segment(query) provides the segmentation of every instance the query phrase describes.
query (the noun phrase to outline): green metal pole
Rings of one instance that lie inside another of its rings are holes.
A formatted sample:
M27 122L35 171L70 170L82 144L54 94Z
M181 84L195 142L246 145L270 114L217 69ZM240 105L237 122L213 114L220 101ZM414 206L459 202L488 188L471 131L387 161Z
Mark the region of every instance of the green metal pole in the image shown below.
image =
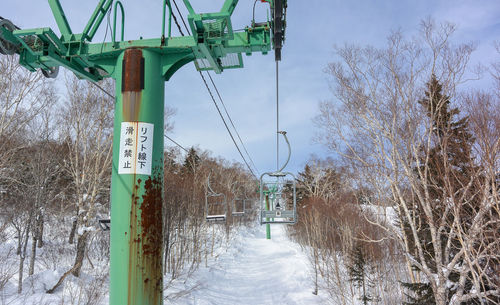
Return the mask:
M266 239L271 239L271 234L270 223L266 224ZM267 193L265 197L266 203L266 210L268 210L270 209L269 204L269 193ZM265 220L269 220L268 218Z
M162 288L162 224L163 166L164 80L161 69L161 55L144 49L131 48L125 50L118 58L114 75L116 79L116 97L114 127L113 160L111 191L111 220L110 305L163 305Z

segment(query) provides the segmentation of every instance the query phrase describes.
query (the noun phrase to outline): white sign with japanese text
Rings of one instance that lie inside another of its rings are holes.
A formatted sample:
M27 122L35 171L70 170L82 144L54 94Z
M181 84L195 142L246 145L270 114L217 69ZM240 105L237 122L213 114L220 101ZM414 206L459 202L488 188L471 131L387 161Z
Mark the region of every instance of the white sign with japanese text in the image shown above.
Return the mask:
M122 122L121 124L119 161L118 170L118 174L138 174L151 175L152 161L153 136L154 126L153 124L140 122Z

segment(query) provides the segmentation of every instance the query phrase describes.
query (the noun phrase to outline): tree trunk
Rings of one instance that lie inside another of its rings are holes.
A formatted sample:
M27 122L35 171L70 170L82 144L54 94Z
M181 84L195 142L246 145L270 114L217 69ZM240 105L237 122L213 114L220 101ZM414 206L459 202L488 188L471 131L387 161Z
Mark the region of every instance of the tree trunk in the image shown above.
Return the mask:
M18 281L18 294L22 293L22 286L24 267L24 263L26 255L26 250L29 237L30 227L29 225L28 225L25 232L24 239L22 242L22 248L20 252L19 276Z
M366 289L365 276L363 271L362 282L362 292L363 290L362 300L364 305L368 305L368 302L366 293Z
M69 244L73 244L74 243L74 239L77 227L78 219L79 209L77 209L77 212L74 220L72 224L72 227L70 233L68 242Z
M34 274L34 268L36 256L37 234L39 232L33 232L32 241L31 255L30 258L28 275L30 276Z
M19 269L18 274L19 272L18 284L18 288L17 293L20 294L22 293L22 288L23 274L24 264L25 256L24 258L21 254L20 258Z
M75 277L79 277L80 275L81 268L83 264L87 242L89 232L85 232L81 235L79 235L77 242L77 251L72 273Z
M80 275L81 268L83 264L83 260L85 255L86 245L88 237L89 232L84 232L83 235L79 235L77 242L77 252L75 260L75 262L72 268L63 274L56 284L51 289L47 290L47 293L51 294L62 284L64 280L69 274L73 274L74 276L79 277Z
M16 226L17 236L18 237L17 240L18 241L17 244L16 255L21 255L22 243L22 237L23 239L22 231L21 229L17 229L17 227Z
M318 295L318 266L319 262L318 262L316 250L314 250L315 254L314 252L314 287L313 293L314 295Z
M433 289L435 287L437 288L433 291L436 303L436 305L446 305L448 304L446 287L445 286L446 282L442 276L438 276L438 278L439 282L433 285ZM439 284L439 286L436 285Z
M44 222L44 217L43 213L40 213L39 216L38 220L37 233L36 239L37 241L37 246L38 248L42 248L43 246L43 240Z

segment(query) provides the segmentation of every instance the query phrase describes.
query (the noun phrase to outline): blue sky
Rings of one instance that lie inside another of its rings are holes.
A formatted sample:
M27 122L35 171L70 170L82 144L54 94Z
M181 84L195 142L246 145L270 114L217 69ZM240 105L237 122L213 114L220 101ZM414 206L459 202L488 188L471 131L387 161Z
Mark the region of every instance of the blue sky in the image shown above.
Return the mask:
M328 63L334 61L333 46L347 44L383 46L391 30L401 29L406 36L414 36L421 20L431 16L437 21L450 21L457 25L458 29L454 37L456 42L473 41L478 45L471 62L487 64L500 59L493 46L493 40L500 41L500 1L424 0L420 1L398 0L362 0L358 1L324 0L296 1L289 0L287 16L288 27L280 67L280 129L287 131L292 147L292 157L287 170L295 172L301 169L312 153L323 157L329 154L323 147L312 140L316 131L313 121L318 112L318 103L332 98L324 69ZM218 75L211 73L230 114L259 172L276 170L276 144L275 67L273 54L264 55L256 53L249 57L244 56L244 69L228 70ZM176 109L174 119L175 129L168 135L185 147L195 146L212 151L214 156L221 156L227 160L242 162L193 64L188 64L177 72L167 84L165 104ZM140 1L122 0L126 13L125 39L131 39L159 37L161 32L161 0L144 0ZM0 16L10 19L22 28L50 27L59 33L47 1L34 0L4 1ZM98 1L60 0L74 33L81 32ZM233 27L238 30L251 22L253 0L240 0L233 16ZM192 5L197 12L215 12L219 10L224 0L191 0ZM256 10L256 20L266 20L266 6L258 2ZM285 143L280 142L281 161L286 157ZM104 36L104 23L94 41L101 41ZM183 9L182 0L177 0L178 5ZM481 86L487 86L487 81L482 81Z

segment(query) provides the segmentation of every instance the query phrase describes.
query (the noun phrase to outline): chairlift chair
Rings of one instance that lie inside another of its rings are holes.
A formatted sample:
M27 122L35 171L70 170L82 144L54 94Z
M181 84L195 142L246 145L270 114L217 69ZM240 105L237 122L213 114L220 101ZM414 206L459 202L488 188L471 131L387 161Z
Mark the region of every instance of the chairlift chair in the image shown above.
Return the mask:
M261 186L260 191L260 202L261 206L260 213L260 224L295 224L297 221L296 198L296 186L294 174L287 172L273 172L262 174L260 181ZM265 177L271 178L265 181Z
M211 173L210 173L207 180L207 193L205 197L205 210L206 220L210 222L225 222L227 215L227 206L226 195L221 193L217 193L213 191L210 185L210 177Z
M243 188L234 188L233 186L239 182L234 181L231 188L233 194L236 194L236 196L232 202L232 207L231 212L233 216L242 216L245 214L246 208L245 209L247 199L245 194L244 193L244 188L242 192L241 189Z
M282 172L290 160L291 150L289 142L284 131L278 132L283 135L288 146L289 150L288 158L284 165L277 172L267 172L262 174L260 178L260 215L259 219L261 224L295 224L297 221L296 196L296 180L294 175L289 172Z
M233 216L243 216L245 213L246 198L235 198L233 202L232 213Z
M227 210L226 196L223 194L219 194L216 193L212 194L206 194L206 220L210 222L226 222Z

